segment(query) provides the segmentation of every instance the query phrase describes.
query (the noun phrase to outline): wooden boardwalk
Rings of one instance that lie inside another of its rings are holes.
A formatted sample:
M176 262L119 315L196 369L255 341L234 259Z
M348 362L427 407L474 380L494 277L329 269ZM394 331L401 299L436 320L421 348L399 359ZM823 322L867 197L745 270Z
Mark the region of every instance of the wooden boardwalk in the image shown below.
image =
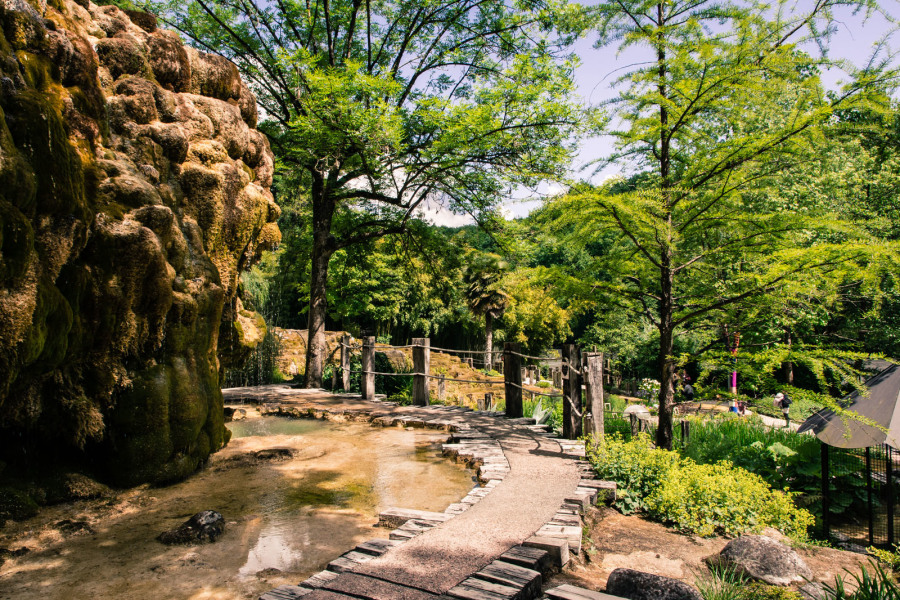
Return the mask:
M325 570L294 586L281 586L262 595L261 600L422 600L441 599L484 600L540 598L548 576L565 565L571 553L581 552L582 512L599 498L614 498L615 485L597 480L584 459L584 448L581 442L556 439L546 427L535 425L533 419L507 419L500 414L447 406L404 407L384 402L368 402L352 395L336 395L321 391L293 390L286 386L268 386L258 389L225 390L226 403L251 400L260 402L261 413L296 417L372 422L373 426L421 427L449 432L443 455L476 468L480 486L439 514L396 507L381 513L379 524L385 527L384 534L355 547L329 563ZM583 598L603 597L583 589ZM568 597L564 588L553 597Z

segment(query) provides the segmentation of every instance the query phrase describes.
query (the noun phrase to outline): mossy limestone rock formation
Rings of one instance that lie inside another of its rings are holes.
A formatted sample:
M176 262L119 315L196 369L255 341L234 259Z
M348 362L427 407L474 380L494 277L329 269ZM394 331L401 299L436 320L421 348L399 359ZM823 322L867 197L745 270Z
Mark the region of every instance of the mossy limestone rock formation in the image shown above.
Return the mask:
M184 46L176 34L158 29L154 17L79 0L0 0L0 377L0 457L12 470L58 461L87 464L117 483L159 482L184 477L227 441L219 386L221 335L227 336L227 356L239 356L260 334L242 338L240 320L257 322L237 303L238 274L281 239L275 222L280 212L270 193L274 162L265 137L256 130L256 101L231 62Z

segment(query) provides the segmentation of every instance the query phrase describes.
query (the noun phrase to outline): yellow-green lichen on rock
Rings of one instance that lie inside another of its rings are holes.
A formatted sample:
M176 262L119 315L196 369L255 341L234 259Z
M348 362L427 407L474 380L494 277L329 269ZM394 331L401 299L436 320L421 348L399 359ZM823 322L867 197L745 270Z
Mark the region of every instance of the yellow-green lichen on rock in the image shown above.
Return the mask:
M281 240L275 221L280 213L270 191L274 163L266 138L255 129L257 116L254 97L231 62L184 46L176 34L158 29L154 17L79 0L0 0L0 345L0 461L7 463L5 474L61 461L88 468L116 483L165 482L186 476L227 441L219 382L223 354L228 361L266 332L264 321L238 304L239 274ZM223 353L221 343L227 336L230 349Z

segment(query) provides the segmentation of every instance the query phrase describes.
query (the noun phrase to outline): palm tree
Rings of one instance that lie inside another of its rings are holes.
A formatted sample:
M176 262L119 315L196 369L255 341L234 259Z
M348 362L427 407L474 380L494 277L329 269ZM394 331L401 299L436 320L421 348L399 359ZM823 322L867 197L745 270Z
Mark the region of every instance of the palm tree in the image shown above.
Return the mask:
M486 333L485 352L485 369L492 368L493 321L504 313L510 302L510 297L500 286L503 274L508 265L496 254L486 254L476 255L472 253L472 258L464 274L465 292L468 306L475 316L484 316Z

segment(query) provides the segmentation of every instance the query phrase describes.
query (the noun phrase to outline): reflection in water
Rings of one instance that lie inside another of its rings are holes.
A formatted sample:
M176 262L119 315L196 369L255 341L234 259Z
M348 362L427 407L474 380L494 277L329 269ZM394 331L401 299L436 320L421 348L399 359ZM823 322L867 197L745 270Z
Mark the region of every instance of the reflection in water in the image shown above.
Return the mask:
M212 456L209 466L183 482L163 488L142 487L123 492L114 503L97 501L89 505L65 505L42 510L43 524L22 524L18 531L0 531L0 547L30 546L32 552L0 564L0 600L90 600L119 597L183 600L187 598L250 599L281 584L296 584L360 542L373 537L387 537L387 531L372 528L380 511L391 506L440 511L464 496L473 486L472 473L440 457L440 444L447 434L418 430L386 429L363 424L265 417L227 424L234 436L226 448ZM226 532L215 544L165 547L154 539L162 531L178 525L196 512L209 509L220 511L227 520ZM97 534L65 537L53 530L53 523L66 519L87 520ZM286 460L259 460L257 451L289 447L294 457Z
M303 521L295 518L286 518L282 516L273 516L266 519L266 524L260 532L256 545L249 552L246 563L240 568L238 575L245 578L252 576L261 571L273 568L283 571L293 571L299 566L303 556L303 549L310 545L308 533Z
M431 435L418 435L413 431L367 427L356 424L332 424L324 421L300 420L271 417L228 424L236 438L279 435L305 435L307 441L314 444L321 438L341 437L341 447L333 453L353 452L352 463L341 469L317 469L275 493L269 494L260 503L262 522L258 538L238 576L251 577L266 569L292 571L302 566L304 557L315 543L323 544L323 539L310 535L310 525L323 517L322 513L347 510L372 519L382 510L392 506L416 508L434 503L421 494L431 495L437 482L447 481L447 464L440 460L440 442ZM460 497L454 485L452 496L428 508L439 511ZM450 478L449 483L466 482L468 476L453 468L462 477Z

